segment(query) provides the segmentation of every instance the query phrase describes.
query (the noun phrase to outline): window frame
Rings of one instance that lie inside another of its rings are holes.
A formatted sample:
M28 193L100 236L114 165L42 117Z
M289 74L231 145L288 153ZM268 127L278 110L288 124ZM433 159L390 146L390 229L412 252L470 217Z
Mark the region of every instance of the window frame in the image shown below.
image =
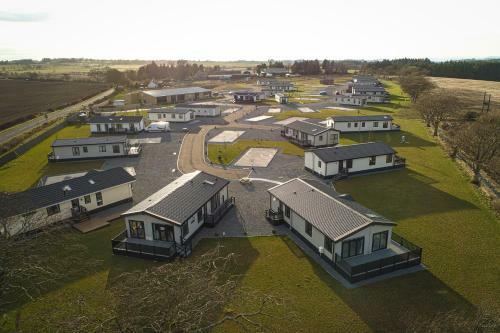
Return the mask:
M333 240L327 236L325 234L324 236L324 247L329 253L333 253L333 248L334 248L333 244Z
M83 153L88 153L88 146L84 146L82 147Z
M378 121L374 121L373 123L373 127L379 127L379 122Z
M376 156L370 156L369 159L369 165L371 166L376 165Z
M102 206L103 204L103 200L102 191L101 193L100 191L95 193L97 206Z
M106 145L99 145L99 152L106 152Z
M128 220L129 232L129 236L130 238L139 239L145 239L145 230L144 221L134 220ZM138 230L142 230L142 234L138 232ZM142 226L138 229L137 226ZM137 227L133 227L134 224Z
M80 156L80 147L78 146L73 146L72 149L72 155L75 156Z
M341 251L341 258L348 258L356 256L363 255L364 253L364 245L365 237L363 236L364 237L359 237L345 241L342 242ZM344 253L346 252L345 249L349 253ZM350 251L353 250L354 248L354 251ZM350 253L353 252L355 253Z
M61 212L60 206L61 205L58 204L54 205L47 207L46 208L47 215L50 216L55 215Z
M380 250L387 249L388 243L388 234L389 234L388 230L387 230L376 233L375 232L372 236L372 252L378 251ZM375 241L375 237L377 236L381 237L377 239L377 248L375 248L376 243ZM382 237L379 236L385 235L385 239ZM381 243L382 244L385 243L383 247L381 247ZM384 240L384 242L381 241Z
M284 206L284 213L285 217L290 218L291 214L291 210L289 206L285 205Z
M308 236L312 237L312 231L313 227L311 223L307 221L305 221L305 232Z
M89 195L85 195L84 198L84 203L86 204L90 204L92 202L90 193Z
M112 152L115 154L121 153L121 149L119 144L114 144L116 145L112 145ZM118 149L115 149L116 148Z
M353 159L349 159L347 160L346 161L346 167L347 169L351 169L353 166Z
M187 222L182 225L182 237L185 239L188 234L189 236L189 222L188 224Z
M386 157L386 163L392 163L393 161L393 154L387 154Z

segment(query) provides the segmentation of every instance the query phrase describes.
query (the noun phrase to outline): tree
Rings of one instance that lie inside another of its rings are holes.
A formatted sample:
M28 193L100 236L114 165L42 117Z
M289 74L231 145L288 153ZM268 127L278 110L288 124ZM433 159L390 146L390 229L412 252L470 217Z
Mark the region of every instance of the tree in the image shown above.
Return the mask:
M427 92L420 96L415 105L416 108L420 113L427 125L433 127L433 136L437 136L440 124L448 119L460 109L461 103L453 91L442 89L436 89Z
M498 157L500 141L500 116L496 115L483 115L476 121L471 123L467 123L459 130L455 131L452 140L457 149L458 155L463 160L471 167L474 174L473 181L476 185L479 181L479 176L482 169L490 167L493 160ZM493 173L498 172L499 165L494 166Z
M410 96L412 102L415 102L421 94L425 92L430 90L436 86L424 76L411 74L407 75L401 76L399 80L402 90Z

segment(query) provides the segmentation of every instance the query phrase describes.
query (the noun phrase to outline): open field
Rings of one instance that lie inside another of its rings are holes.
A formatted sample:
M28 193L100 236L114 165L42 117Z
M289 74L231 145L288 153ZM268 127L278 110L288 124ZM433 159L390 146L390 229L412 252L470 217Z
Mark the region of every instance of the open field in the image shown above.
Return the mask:
M213 163L218 164L227 165L231 164L234 160L236 158L249 148L280 148L282 153L299 156L305 155L303 149L287 141L250 140L238 140L231 144L208 144L208 150L207 152L209 160ZM219 155L221 158L219 161Z
M438 314L453 310L466 315L486 304L500 311L498 302L500 265L498 246L500 239L500 229L498 221L488 209L485 200L469 180L448 157L417 116L408 106L408 100L394 83L384 82L392 95L392 103L363 109L361 114L391 114L402 127L402 132L368 134L364 133L341 135L342 144L378 140L390 143L407 161L407 169L350 178L336 183L336 190L350 194L361 203L398 223L395 231L423 248L423 263L428 270L383 281L354 289L346 289L306 256L288 237L225 238L220 240L226 251L238 254L232 270L241 276L239 288L247 288L284 297L287 304L283 310L276 310L275 317L261 317L269 331L288 332L403 332L411 320L434 318ZM7 314L5 331L13 331L17 319L23 331L54 331L53 322L57 319L80 315L87 311L103 318L112 313L113 307L108 296L110 286L121 272L151 267L154 262L132 258L112 256L109 240L123 229L123 221L115 221L109 227L84 235L78 235L82 245L88 249L88 258L100 260L91 270L82 270L78 276L70 276L36 300L13 305ZM193 252L193 257L213 247L219 240L208 239L202 241ZM238 332L242 329L230 322L214 330L218 332ZM226 309L247 309L251 304L227 304ZM220 147L209 145L209 156L215 154ZM284 321L279 319L283 312L292 315L292 319ZM60 260L63 254L54 251L54 260ZM400 135L406 135L407 143L400 144ZM248 145L240 148L233 158L246 149ZM338 114L350 114L344 111L328 110ZM275 147L282 143L269 141ZM237 205L246 205L237 198ZM219 145L228 149L233 145ZM1 185L5 178L0 174ZM250 140L251 146L255 146L255 141ZM327 113L314 113L323 116Z
M79 138L91 136L88 124L83 126L69 126L57 132L40 143L24 154L12 161L0 167L0 191L13 192L25 190L35 184L44 175L52 175L82 171L94 168L98 168L102 165L102 161L71 162L69 163L48 163L47 159L47 155L51 150L51 145L54 140L58 138Z
M485 92L491 95L491 109L498 111L500 110L500 82L477 80L449 78L434 77L430 77L428 78L439 87L449 89L458 90L460 93L460 97L470 104L472 110L481 111L482 103Z
M98 93L99 92L106 89L106 85L97 83L67 82L35 81L13 80L0 80L0 125L13 122L20 119L28 119L33 116L38 114L56 109L60 107L80 101Z

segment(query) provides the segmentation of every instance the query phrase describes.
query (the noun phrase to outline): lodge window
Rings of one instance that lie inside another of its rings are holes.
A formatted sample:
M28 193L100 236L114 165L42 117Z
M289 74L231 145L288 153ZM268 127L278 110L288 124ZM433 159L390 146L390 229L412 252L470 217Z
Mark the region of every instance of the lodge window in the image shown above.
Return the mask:
M153 223L152 226L153 234L153 238L154 240L165 241L174 241L174 234L173 227L168 225L156 223Z
M373 156L369 157L369 165L375 165L376 163L376 156Z
M189 225L188 223L184 223L182 226L182 231L183 237L186 237L189 233Z
M305 233L310 236L312 236L312 224L306 221L305 222Z
M358 127L358 123L356 121L354 124L354 127Z
M103 201L102 194L101 192L98 192L94 195L96 195L96 198L97 206L101 206L103 205Z
M46 208L47 212L47 215L50 216L56 214L60 212L60 208L59 204L55 205L54 205Z
M118 145L113 145L113 153L120 153L120 146Z
M101 130L101 124L96 124L96 128L99 133Z
M319 159L317 164L320 169L322 167L322 163Z
M176 115L174 114L172 114L172 119L175 119L176 117Z
M374 122L373 125L373 127L378 127L379 123L378 122Z
M333 253L333 242L329 237L325 236L324 237L324 247L329 253Z
M322 141L323 140L323 136L321 134L319 137L319 141Z
M389 231L382 231L384 232L375 233L373 234L372 247L372 251L375 251L387 248L388 232Z
M363 254L364 252L364 237L360 237L360 238L353 239L348 241L344 241L342 244L342 251L341 256L342 258L346 258Z
M144 222L142 221L129 220L129 224L130 236L131 238L144 239L145 239L145 235Z
M290 206L289 208L286 204L285 206L285 217L290 218L290 214L291 216L290 211L291 213Z
M83 152L86 153L88 153L88 147L86 146L81 147L83 148Z
M91 197L90 195L86 195L85 194L84 199L85 204L87 204L91 203Z
M203 219L203 208L200 208L197 212L197 218L198 222L201 222Z
M361 127L365 127L365 122L362 122L361 125Z
M346 159L346 167L349 169L353 167L353 161L352 159L348 159L347 161Z
M386 163L391 163L393 159L393 155L392 154L388 154L386 157Z
M80 151L79 147L72 147L72 150L73 156L77 156L80 155Z
M347 127L350 128L351 128L351 124L352 123L348 122Z
M106 152L106 146L104 145L100 145L99 148L99 152Z
M383 128L388 128L388 122L383 122Z

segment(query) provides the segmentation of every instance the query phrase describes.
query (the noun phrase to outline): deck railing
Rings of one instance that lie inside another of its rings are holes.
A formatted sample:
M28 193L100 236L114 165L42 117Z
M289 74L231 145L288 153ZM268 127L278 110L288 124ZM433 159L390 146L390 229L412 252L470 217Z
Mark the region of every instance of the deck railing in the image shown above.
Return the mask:
M235 197L231 197L226 200L213 212L209 214L205 217L205 225L208 227L214 227L217 223L229 210L229 209L235 205Z
M407 251L401 254L397 254L392 256L361 264L355 265L350 263L346 260L342 259L339 255L335 254L335 261L332 263L335 269L348 280L352 283L358 282L365 279L400 269L417 265L421 263L422 249L392 231L392 241L405 248Z
M278 225L284 222L283 213L284 212L280 211L277 212L271 209L267 210L265 210L265 216L268 221L272 224L274 225Z
M162 247L151 245L141 244L129 242L126 241L128 237L126 229L115 237L111 240L113 254L118 255L122 255L159 260L169 260L174 258L177 254L177 250L175 242L165 242L166 247Z
M286 138L292 143L299 145L303 147L307 147L312 146L312 142L309 140L305 139L301 139L291 136L287 135L285 130L281 130L281 135Z

